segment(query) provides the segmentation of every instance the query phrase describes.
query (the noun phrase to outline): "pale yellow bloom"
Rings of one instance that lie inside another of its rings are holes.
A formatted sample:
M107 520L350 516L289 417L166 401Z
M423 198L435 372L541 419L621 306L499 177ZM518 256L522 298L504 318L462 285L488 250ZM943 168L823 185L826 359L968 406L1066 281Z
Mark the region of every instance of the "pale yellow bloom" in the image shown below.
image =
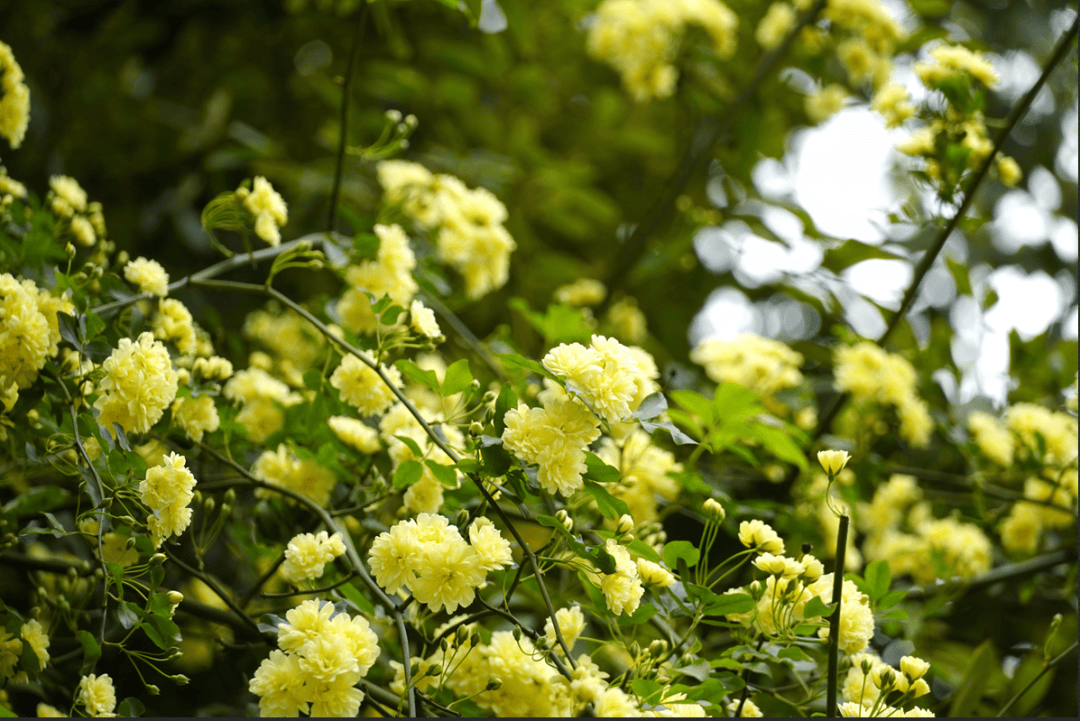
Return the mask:
M756 549L762 553L782 554L784 550L784 542L772 527L762 521L754 519L754 520L740 522L739 535L740 542L747 547Z
M601 303L605 298L607 290L603 282L589 278L580 278L569 284L561 286L554 291L553 296L554 300L563 304L577 307L592 306Z
M843 109L849 93L841 85L834 83L817 90L805 98L805 108L807 115L812 122L816 124L822 123Z
M16 60L10 46L0 41L0 115L0 135L6 138L12 148L18 148L24 139L29 120L30 108L30 92L24 81L24 74Z
M755 32L755 38L764 49L771 50L778 46L794 26L796 17L794 8L789 4L782 2L775 2L769 6L765 15L760 22Z
M378 431L357 419L345 416L333 416L327 419L328 425L341 440L362 453L373 454L381 449Z
M330 378L331 385L340 391L342 400L358 409L363 416L381 413L394 403L396 397L378 373L356 356L350 354L345 356ZM383 373L395 387L402 388L401 372L395 367L380 366ZM373 366L376 362L370 351L363 350L362 354Z
M280 244L280 227L287 223L287 206L282 197L263 176L255 176L253 183L252 191L242 194L244 206L256 217L255 234L270 246L276 246Z
M22 624L20 631L21 638L31 647L38 659L39 664L42 668L48 663L50 656L48 649L50 644L50 640L43 627L37 620L31 619Z
M414 299L410 306L410 327L415 331L426 338L433 339L439 338L442 334L441 330L438 324L433 311L425 306L419 299Z
M97 675L91 674L80 679L77 697L77 702L83 705L89 715L99 717L112 716L116 706L116 700L115 691L111 677L107 674Z
M111 424L116 422L128 433L144 433L159 420L170 403L174 400L178 387L178 378L165 347L148 332L143 332L134 343L129 338L121 338L118 346L101 366L107 373L98 385L102 393L94 404L101 412L98 421L111 431Z
M299 534L290 541L285 552L285 561L282 567L283 576L292 583L314 580L322 576L325 564L344 554L346 550L340 532L329 536L327 531L321 531L317 534Z
M140 292L164 297L168 294L169 275L157 261L140 257L128 262L124 269L124 277L130 282L137 286Z
M817 452L817 457L822 467L829 476L836 476L847 464L850 459L850 455L847 451L827 450Z

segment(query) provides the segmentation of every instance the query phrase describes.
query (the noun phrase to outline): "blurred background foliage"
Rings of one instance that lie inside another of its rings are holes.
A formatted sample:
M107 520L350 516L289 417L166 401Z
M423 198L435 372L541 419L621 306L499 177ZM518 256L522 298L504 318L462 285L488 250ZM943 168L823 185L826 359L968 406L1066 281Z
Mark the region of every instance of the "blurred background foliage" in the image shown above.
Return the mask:
M600 278L634 296L648 319L650 349L675 384L692 384L687 329L715 289L741 285L731 269L713 273L696 256L694 238L703 226L740 218L766 240L784 244L761 219L767 205L788 207L825 252L822 265L794 282L790 275L741 290L755 304L794 300L802 321L775 333L805 355L807 376L821 375L820 398L831 399L829 344L849 323L851 307L805 289L865 259L888 256L823 235L790 199L764 198L754 182L754 170L764 157L783 158L793 130L808 124L801 95L775 72L736 114L730 131L713 150L709 172L693 178L671 226L653 238L625 278L610 279L632 225L644 217L676 169L696 122L707 113L723 113L755 74L762 52L752 33L768 4L743 0L728 3L740 18L738 50L732 61L718 62L699 44L683 58L679 92L672 98L637 105L622 89L615 71L586 56L584 23L596 0L503 0L472 3L481 25L435 0L373 4L356 65L348 143L361 147L377 140L388 109L415 114L421 123L404 157L494 191L509 209L508 228L518 244L506 287L474 304L448 300L478 336L511 338L524 352L539 353L543 339L506 302L515 296L543 309L554 288L582 276ZM198 219L208 200L253 175L267 176L290 203L286 239L325 228L336 157L342 82L360 3L199 0L70 0L0 3L0 29L26 73L32 96L31 124L23 148L2 155L9 172L40 195L52 174L71 174L104 206L110 237L131 254L156 258L177 278L216 260ZM941 599L894 634L935 662L939 698L974 678L983 684L957 711L982 714L1005 701L1037 671L1030 643L1043 638L1053 613L1069 613L1062 637L1076 634L1075 577L1062 587L1036 575L1015 583L990 584L955 599ZM970 269L1008 264L1073 281L1066 308L1076 303L1076 267L1047 243L1008 247L991 241L991 224L974 219L963 226L949 270L956 288L944 303L916 303L926 330L901 329L888 350L906 354L921 371L919 392L938 409L950 404L931 371L960 372L951 352L954 300L971 291ZM1053 18L1075 6L1062 0L911 1L918 28L906 48L950 33L998 53L1015 52L1040 64L1061 32ZM1056 162L1076 108L1075 55L1049 82L1049 105L1027 115L1004 148L1026 170L1046 168L1060 199L1054 217L1077 218L1076 176L1061 172ZM1023 381L1008 400L1055 403L1077 369L1077 345L1056 321L1033 339L1011 334L1012 373ZM372 162L346 158L339 231L367 231L380 196ZM1015 711L1072 716L1077 710L1076 658L1062 664L1045 689L1030 693ZM912 197L913 217L896 219L902 241L888 246L895 256L913 258L929 243L933 224L910 182L897 182ZM762 508L791 501L785 488L753 475L724 478L731 492ZM927 452L904 451L907 465L964 473L963 461L933 445ZM284 276L285 289L295 297L333 291L337 281L328 273ZM201 677L202 704L240 684L218 665ZM988 118L1001 118L1038 73L989 97ZM243 299L218 308L220 331L237 330L254 302ZM972 216L988 221L1005 188L988 181ZM789 63L827 78L834 62L796 54ZM198 318L213 300L187 290L182 296ZM177 696L177 713L194 712ZM973 298L985 311L994 298Z

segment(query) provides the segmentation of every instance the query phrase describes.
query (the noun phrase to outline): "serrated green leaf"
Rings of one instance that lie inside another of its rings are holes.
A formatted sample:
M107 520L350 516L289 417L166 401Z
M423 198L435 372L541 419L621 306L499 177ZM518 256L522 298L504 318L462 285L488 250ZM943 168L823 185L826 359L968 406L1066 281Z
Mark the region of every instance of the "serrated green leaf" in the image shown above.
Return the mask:
M607 464L597 456L590 452L586 452L586 471L584 478L596 481L600 483L617 483L621 478L621 472L616 468Z
M812 661L800 647L796 646L790 646L780 650L777 654L777 657L781 659L787 659L795 661L803 661L810 662Z
M715 408L717 418L723 422L758 414L765 411L757 394L743 386L733 383L724 382L718 385L714 394L713 404Z
M647 544L640 539L634 539L627 547L646 559L658 564L661 560L660 556L653 547Z
M17 516L33 516L53 509L65 503L70 497L70 493L64 489L53 485L46 485L32 488L7 503L3 508L3 512L13 514Z
M879 600L877 606L878 609L885 609L890 608L903 600L907 593L907 589L900 589L884 594Z
M637 410L632 413L630 417L641 420L650 420L660 415L663 411L667 409L667 402L663 394L658 392L648 396L642 401Z
M497 354L506 368L520 368L553 380L557 380L556 376L543 367L539 362L520 355L511 353L512 354Z
M117 618L122 627L126 629L131 629L139 620L139 614L136 610L135 604L125 601L121 601L117 608Z
M437 392L440 390L440 386L437 375L434 371L424 370L418 367L413 361L406 359L398 359L394 364L402 373L415 382L419 383Z
M373 603L369 600L351 583L346 583L338 588L342 595L353 603L364 613L370 615L375 615L375 609Z
M404 435L398 435L394 437L402 442L408 447L415 457L420 458L424 455L419 446L414 439Z

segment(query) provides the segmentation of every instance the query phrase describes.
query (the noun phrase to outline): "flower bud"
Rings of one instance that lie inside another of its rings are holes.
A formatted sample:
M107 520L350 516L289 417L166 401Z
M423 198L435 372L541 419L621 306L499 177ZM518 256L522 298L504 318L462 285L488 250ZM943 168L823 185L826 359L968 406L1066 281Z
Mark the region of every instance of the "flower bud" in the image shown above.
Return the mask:
M834 477L844 468L850 459L850 455L847 451L827 450L817 452L817 457L822 467L829 476Z
M146 686L147 691L152 695L156 696L160 694L160 690L159 687L153 684L150 684Z
M713 498L708 498L704 504L704 509L707 514L718 522L722 522L726 516L723 506Z
M667 642L661 639L657 639L652 642L649 647L649 652L653 657L660 658L667 650L668 646Z
M164 553L156 553L151 556L148 562L149 567L152 568L161 565L167 558Z
M184 597L182 593L171 589L166 595L171 606L170 613L173 613L181 602L182 602Z
M624 514L619 518L615 531L617 535L621 535L629 533L634 527L634 520L629 514Z
M560 509L556 514L556 518L563 526L567 532L572 532L574 525L573 520L565 509Z
M427 676L438 676L442 674L442 665L436 664L428 668L424 675Z
M188 684L190 680L186 675L178 674L171 677L178 686L184 686Z
M911 656L904 656L900 662L900 669L910 680L914 681L924 676L930 667L930 663L924 660Z
M497 690L501 688L504 683L499 679L492 678L488 682L485 688L488 691L493 691Z

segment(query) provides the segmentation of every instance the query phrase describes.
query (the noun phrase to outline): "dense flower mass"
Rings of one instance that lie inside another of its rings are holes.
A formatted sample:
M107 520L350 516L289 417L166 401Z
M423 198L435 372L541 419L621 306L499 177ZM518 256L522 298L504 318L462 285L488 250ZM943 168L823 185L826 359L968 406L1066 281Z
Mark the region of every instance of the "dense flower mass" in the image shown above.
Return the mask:
M488 572L511 564L510 545L486 518L476 518L469 530L470 541L466 541L455 526L450 525L445 517L421 512L416 518L400 522L376 538L371 547L369 562L377 583L392 594L403 586L411 591L416 600L429 606L432 611L445 610L452 614L458 607L472 604L476 590L484 582Z
M0 135L6 138L12 148L18 148L23 141L29 121L30 107L30 92L24 81L24 74L9 45L0 41Z
M287 206L281 195L274 189L268 180L261 176L255 176L251 190L241 187L235 192L243 201L244 207L255 216L255 234L270 246L278 246L281 240L280 227L287 223Z
M379 657L378 638L364 618L334 611L334 606L327 602L313 599L305 601L286 614L286 622L278 625L278 650L273 650L258 668L249 684L249 690L258 696L261 716L295 716L302 712L314 717L356 717L365 694L355 686L368 672Z
M866 648L874 632L874 619L867 595L859 591L854 582L845 580L842 587L842 594L839 632L839 647L842 652L849 655L861 652ZM830 573L822 576L816 581L806 586L810 596L820 596L823 602L827 604L832 603L833 595L834 575ZM828 639L830 632L829 628L825 627L818 630L819 637Z
M310 458L300 458L284 444L279 444L275 451L265 450L252 466L252 473L257 479L273 483L306 496L319 505L324 507L329 500L336 479L332 471ZM257 495L264 496L270 493L258 488Z
M373 231L379 240L379 247L375 258L347 267L345 278L349 286L335 307L342 324L357 333L373 333L378 325L378 319L371 308L372 299L377 300L385 296L403 307L409 305L419 287L411 274L416 266L416 258L409 246L408 237L400 226L376 224Z
M141 293L146 293L162 297L166 296L168 292L169 276L163 267L157 261L148 259L144 257L140 257L127 263L124 269L124 277L136 286Z
M175 398L178 387L178 378L165 347L148 332L143 332L134 343L129 338L121 338L118 346L101 366L107 373L98 385L102 393L94 405L100 411L99 422L109 430L115 421L128 433L145 433L161 418L165 410Z
M639 102L654 98L670 97L674 92L679 74L674 62L679 49L679 41L687 25L701 26L710 37L715 52L722 58L730 57L734 52L737 38L738 17L720 0L605 0L598 8L589 30L588 51L590 55L611 65L619 72L626 90Z
M744 333L729 341L706 340L691 351L690 358L693 362L703 366L709 378L717 382L733 382L753 390L767 399L780 390L802 384L803 378L799 368L803 362L803 356L783 343L748 333Z
M469 189L456 177L440 174L433 174L421 165L404 160L386 160L377 165L378 179L385 191L385 202L389 205L398 206L419 225L437 233L437 251L439 260L450 265L464 278L466 296L474 300L503 286L508 278L509 256L517 246L503 225L507 217L506 208L491 192L483 188Z
M580 398L601 418L611 423L626 420L646 396L655 390L655 363L649 369L639 355L617 341L603 336L594 335L588 348L578 343L562 344L548 352L541 361L547 370L566 378L567 390Z
M148 469L146 477L139 485L140 499L153 511L148 518L148 525L154 545L158 548L169 536L179 536L191 523L192 511L189 505L193 497L193 490L196 484L196 479L186 467L186 459L177 453L170 453L161 464Z
M346 552L341 533L334 533L331 537L326 530L316 534L299 534L290 541L286 549L282 572L286 579L293 583L318 579L323 573L325 565Z
M50 353L50 332L49 321L39 308L37 288L31 281L20 281L8 273L0 274L0 387L5 389L14 384L19 388L26 388L35 380Z
M330 378L330 384L341 393L342 400L358 409L361 415L366 416L381 413L394 403L396 397L390 388L373 368L354 355L345 356ZM383 373L398 389L402 384L400 371L395 367L380 366ZM368 351L360 351L372 366L376 364L374 356Z
M633 613L638 607L644 593L644 589L638 567L631 558L629 552L613 539L608 539L604 549L615 559L616 569L614 573L601 575L600 585L608 608L617 615Z
M894 407L900 420L900 435L914 447L925 447L929 442L933 424L926 402L917 395L917 374L911 363L899 355L887 353L873 343L864 341L851 346L840 346L835 353L835 371L836 385L839 390L850 392L860 402Z

